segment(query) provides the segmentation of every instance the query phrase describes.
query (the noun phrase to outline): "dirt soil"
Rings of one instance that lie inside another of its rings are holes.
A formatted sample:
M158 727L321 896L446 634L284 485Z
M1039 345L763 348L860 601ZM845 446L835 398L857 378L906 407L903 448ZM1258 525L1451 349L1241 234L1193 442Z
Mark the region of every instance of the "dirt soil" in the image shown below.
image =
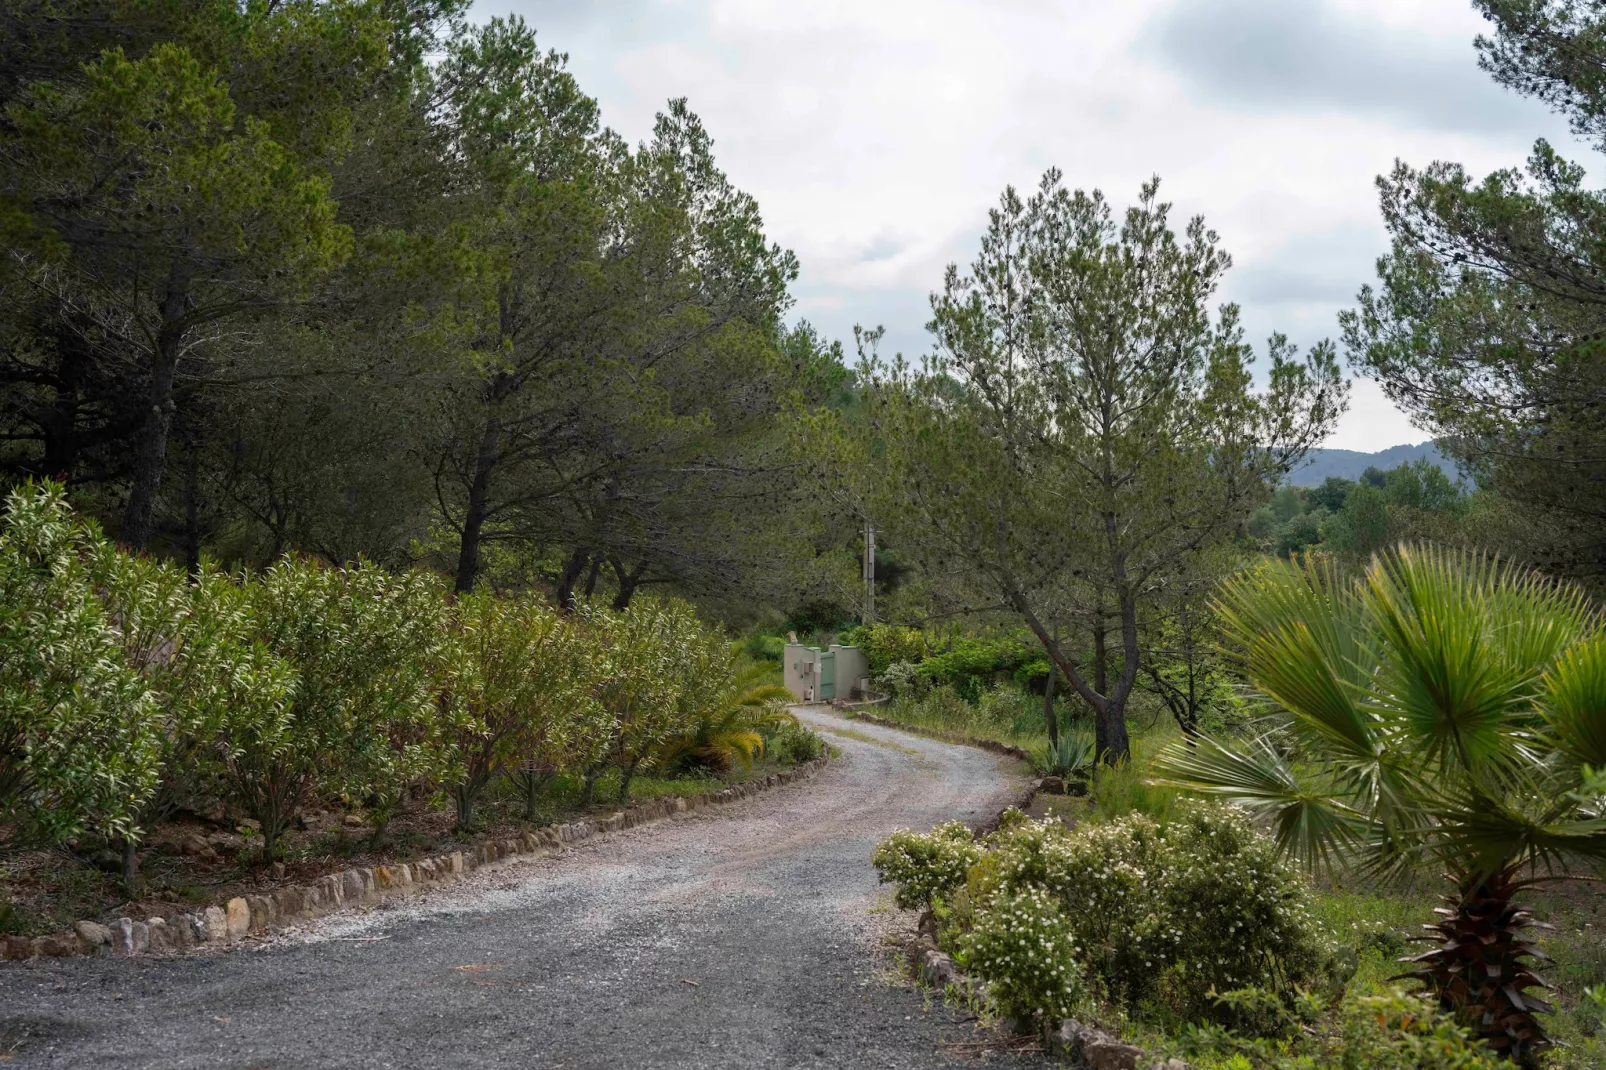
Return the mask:
M235 896L259 895L287 884L308 883L339 869L409 862L483 840L516 836L528 830L521 801L487 798L476 811L478 828L472 836L457 833L455 809L430 809L426 800L416 801L389 824L381 841L376 844L371 825L360 812L309 807L283 839L284 862L272 868L262 865L255 821L226 815L220 805L206 818L189 815L157 827L140 850L141 897L128 900L120 878L121 855L93 836L75 846L13 853L0 860L0 903L13 907L11 931L30 937L69 929L78 919L163 918L220 904ZM632 803L665 794L712 792L783 768L761 759L750 769L736 769L717 779L663 781L638 777ZM606 815L618 810L616 779L609 777L599 787L599 802L588 809L548 788L541 800L542 823L567 821L587 813Z
M908 985L891 943L907 929L868 862L875 844L894 828L925 827L953 817L985 823L1028 786L1019 762L811 710L800 714L842 753L820 777L738 803L592 841L548 859L521 859L474 873L464 882L364 914L334 916L251 949L171 958L45 960L0 966L0 1059L9 1067L311 1068L358 1067L926 1067L958 1063L1039 1064L1041 1056L1013 1051L938 998Z

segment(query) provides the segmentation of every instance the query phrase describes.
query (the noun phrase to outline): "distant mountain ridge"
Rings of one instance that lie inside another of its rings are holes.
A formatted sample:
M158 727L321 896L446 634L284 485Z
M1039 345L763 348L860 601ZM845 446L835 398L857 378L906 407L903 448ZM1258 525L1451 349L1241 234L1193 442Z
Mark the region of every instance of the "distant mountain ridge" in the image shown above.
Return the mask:
M1399 445L1374 453L1340 449L1315 448L1309 451L1306 462L1289 476L1289 482L1295 486L1314 487L1333 476L1354 480L1359 479L1367 467L1375 467L1384 471L1424 458L1437 465L1453 480L1460 479L1459 467L1430 440L1414 445Z

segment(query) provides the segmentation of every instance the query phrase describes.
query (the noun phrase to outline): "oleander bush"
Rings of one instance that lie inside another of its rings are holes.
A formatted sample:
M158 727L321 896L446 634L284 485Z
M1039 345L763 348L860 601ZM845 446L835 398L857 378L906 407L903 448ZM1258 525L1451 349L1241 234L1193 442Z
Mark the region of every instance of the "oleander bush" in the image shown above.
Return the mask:
M585 606L566 616L533 598L450 594L439 577L422 569L397 573L366 563L338 566L291 555L260 574L230 575L204 563L195 576L156 559L122 552L72 512L61 488L46 483L13 490L0 520L0 821L17 842L58 843L90 831L123 847L124 877L132 883L140 838L181 807L200 813L213 801L256 822L264 860L280 855L285 834L312 802L366 812L376 838L402 809L449 793L462 829L472 828L476 805L492 782L504 782L521 795L533 820L542 786L561 772L583 779L587 802L599 778L608 773L625 802L638 772L662 768L716 774L750 762L774 739L782 761L818 756L821 742L778 709L779 688L759 670L738 670L736 648L682 601L639 599L625 613Z
M825 743L818 735L804 727L794 718L788 718L771 725L762 726L760 730L765 737L765 752L779 763L792 765L800 764L818 759L825 753Z

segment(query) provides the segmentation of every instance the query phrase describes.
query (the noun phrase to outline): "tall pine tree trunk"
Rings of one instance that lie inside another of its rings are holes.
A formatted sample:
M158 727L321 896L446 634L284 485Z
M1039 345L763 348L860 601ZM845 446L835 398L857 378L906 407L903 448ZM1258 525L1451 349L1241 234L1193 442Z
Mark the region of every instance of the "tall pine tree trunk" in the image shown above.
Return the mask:
M188 273L184 266L176 262L170 271L162 306L162 320L153 353L145 412L135 438L132 485L121 534L122 540L133 549L143 549L153 532L156 504L165 468L167 449L174 411L174 389L178 363L186 328L183 318L188 306Z
M460 593L472 592L480 570L483 527L489 511L489 489L491 478L499 458L500 442L500 420L494 416L487 420L476 455L474 474L470 484L460 543L460 552L454 588Z

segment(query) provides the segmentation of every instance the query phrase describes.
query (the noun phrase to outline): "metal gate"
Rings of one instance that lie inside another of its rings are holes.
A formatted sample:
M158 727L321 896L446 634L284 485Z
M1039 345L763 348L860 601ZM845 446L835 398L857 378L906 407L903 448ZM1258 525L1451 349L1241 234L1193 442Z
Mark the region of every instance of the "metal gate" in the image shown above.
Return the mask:
M823 701L829 701L835 699L835 652L825 652L819 656L819 668L820 688L818 698Z

